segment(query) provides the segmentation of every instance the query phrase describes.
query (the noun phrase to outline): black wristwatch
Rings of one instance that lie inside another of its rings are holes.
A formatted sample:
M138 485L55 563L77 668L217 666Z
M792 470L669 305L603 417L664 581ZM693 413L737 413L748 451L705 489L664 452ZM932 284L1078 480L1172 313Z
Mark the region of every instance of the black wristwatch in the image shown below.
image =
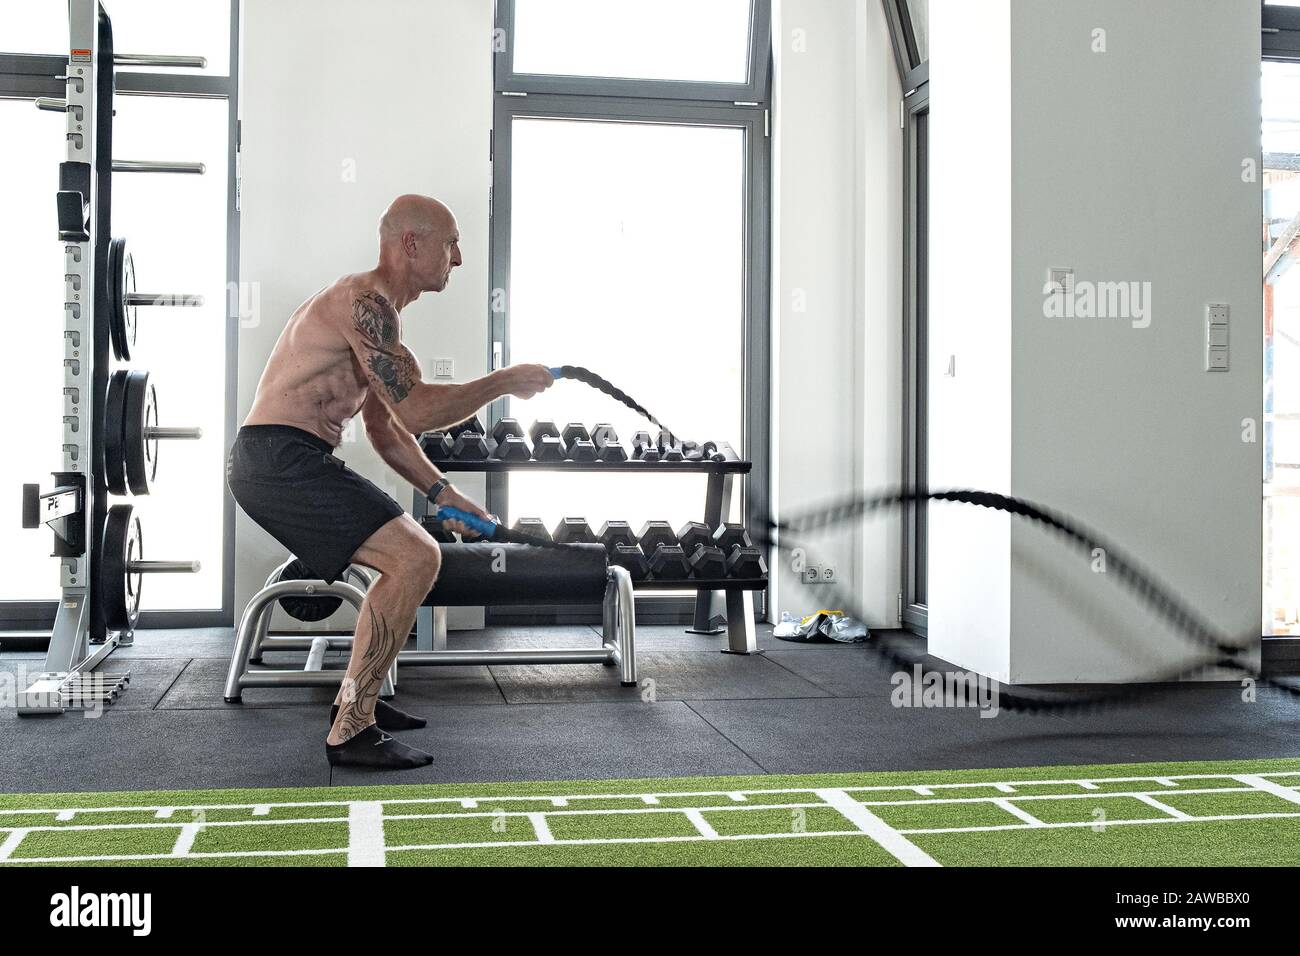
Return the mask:
M452 484L446 477L442 477L432 485L426 494L427 499L435 503L438 496Z

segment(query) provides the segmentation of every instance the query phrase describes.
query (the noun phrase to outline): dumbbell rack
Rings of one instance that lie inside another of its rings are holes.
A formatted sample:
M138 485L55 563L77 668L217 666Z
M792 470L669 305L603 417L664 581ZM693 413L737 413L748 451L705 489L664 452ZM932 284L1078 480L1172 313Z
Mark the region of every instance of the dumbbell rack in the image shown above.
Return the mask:
M54 490L42 494L38 485L24 485L23 527L49 526L54 531L54 556L60 558L60 596L43 672L17 698L19 715L53 714L112 703L129 681L129 672L111 675L94 669L118 647L132 644L140 582L142 574L194 572L198 563L144 561L139 550L139 525L126 504L110 509L106 461L106 400L112 352L126 358L112 313L121 305L201 305L198 297L175 296L143 297L127 303L110 263L112 173L117 172L204 172L201 164L146 161L114 161L112 149L115 64L203 67L203 58L115 54L111 21L97 0L68 0L69 43L65 99L37 98L38 109L66 113L67 160L60 164L57 200L59 239L65 255L65 273L62 442L63 469L54 473ZM104 604L106 583L131 601L128 618L116 627ZM165 437L196 438L199 430L143 428L137 435L144 443ZM106 560L105 533L116 531L128 560ZM120 572L120 580L107 581L105 567Z
M431 462L442 472L497 474L512 472L539 472L633 474L690 474L707 476L706 495L703 522L715 531L730 512L736 477L751 473L752 463L744 460L710 461L568 461L552 462L532 460L504 461L493 458L482 460L463 460L434 457ZM748 579L738 578L663 580L644 580L633 583L635 591L696 591L692 633L720 634L724 631L716 622L725 621L728 653L753 654L757 648L754 626L753 592L767 590L768 577ZM427 514L427 499L418 493L413 496L412 515L417 521ZM417 620L417 641L424 640L424 620ZM495 452L495 441L488 436L489 455Z

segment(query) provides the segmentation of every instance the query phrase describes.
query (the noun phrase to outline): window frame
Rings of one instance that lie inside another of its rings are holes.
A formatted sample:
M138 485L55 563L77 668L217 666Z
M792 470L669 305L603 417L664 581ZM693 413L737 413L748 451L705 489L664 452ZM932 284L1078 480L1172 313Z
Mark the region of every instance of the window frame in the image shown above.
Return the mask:
M902 211L903 288L901 376L902 387L901 446L901 488L912 489L918 485L918 474L927 467L927 402L919 389L929 387L927 302L928 252L928 142L921 143L920 124L929 113L928 59L921 60L907 0L881 0L886 19L903 96L900 106L900 121L903 131L903 178ZM928 625L928 574L918 574L918 568L928 562L927 540L919 533L921 526L928 530L928 521L918 521L918 513L929 511L925 504L912 504L902 508L900 526L900 588L897 611L899 626L925 637ZM923 582L918 596L918 577Z
M239 148L240 0L230 0L229 67L227 75L188 74L159 71L119 70L116 75L116 94L133 95L223 99L227 102L227 145L226 272L227 288L239 281ZM222 497L222 571L220 608L142 611L138 628L166 628L234 626L234 559L235 513L233 500L227 490ZM62 98L66 92L64 80L56 79L66 72L68 60L63 54L0 54L0 99ZM223 447L228 447L237 425L238 302L227 294ZM17 630L48 629L54 624L58 598L46 600L0 601L0 626ZM53 560L50 574L56 574Z
M771 0L750 0L748 79L743 83L734 83L519 73L513 69L514 51L515 0L496 0L496 36L501 44L493 62L496 93L564 94L753 103L764 102L769 88L771 36Z

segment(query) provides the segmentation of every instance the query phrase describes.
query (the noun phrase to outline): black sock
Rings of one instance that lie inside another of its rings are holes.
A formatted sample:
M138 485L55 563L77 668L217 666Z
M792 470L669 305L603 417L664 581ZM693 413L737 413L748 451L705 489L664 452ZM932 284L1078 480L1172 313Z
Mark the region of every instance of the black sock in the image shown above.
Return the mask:
M326 743L327 759L331 765L384 769L411 769L426 766L433 762L433 756L401 743L384 733L374 724L341 744L335 745Z
M378 726L382 731L391 732L423 728L427 725L426 719L406 713L382 700L377 700L374 715ZM331 728L337 717L340 706L333 704L330 711L330 724Z

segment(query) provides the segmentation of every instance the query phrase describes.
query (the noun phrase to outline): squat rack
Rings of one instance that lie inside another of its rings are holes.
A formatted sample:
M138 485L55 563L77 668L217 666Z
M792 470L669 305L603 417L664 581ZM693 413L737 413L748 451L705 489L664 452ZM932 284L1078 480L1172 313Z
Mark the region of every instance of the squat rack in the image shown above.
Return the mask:
M60 164L57 200L58 236L64 255L62 470L54 473L54 489L42 493L38 484L23 486L23 527L47 525L54 531L54 556L60 559L60 596L43 672L18 697L19 715L48 714L111 703L129 682L129 675L94 671L117 647L131 645L139 604L140 581L146 573L192 573L199 569L196 561L143 561L139 522L125 503L109 507L110 479L126 462L106 455L106 432L125 428L125 406L108 402L111 356L130 358L122 337L128 329L134 340L134 310L142 305L198 306L202 298L177 294L141 295L123 281L123 266L133 274L121 240L111 240L112 173L204 173L203 164L112 159L115 66L205 67L205 58L138 54L114 54L112 23L98 0L68 0L69 52L64 73L52 79L64 83L64 97L34 96L38 109L66 113L67 160ZM153 393L139 373L118 372L123 382L133 373L143 418L136 435L140 462L148 470L159 439L201 437L199 430L158 428ZM122 545L122 555L105 555L106 540ZM132 492L147 493L147 483L133 483Z

